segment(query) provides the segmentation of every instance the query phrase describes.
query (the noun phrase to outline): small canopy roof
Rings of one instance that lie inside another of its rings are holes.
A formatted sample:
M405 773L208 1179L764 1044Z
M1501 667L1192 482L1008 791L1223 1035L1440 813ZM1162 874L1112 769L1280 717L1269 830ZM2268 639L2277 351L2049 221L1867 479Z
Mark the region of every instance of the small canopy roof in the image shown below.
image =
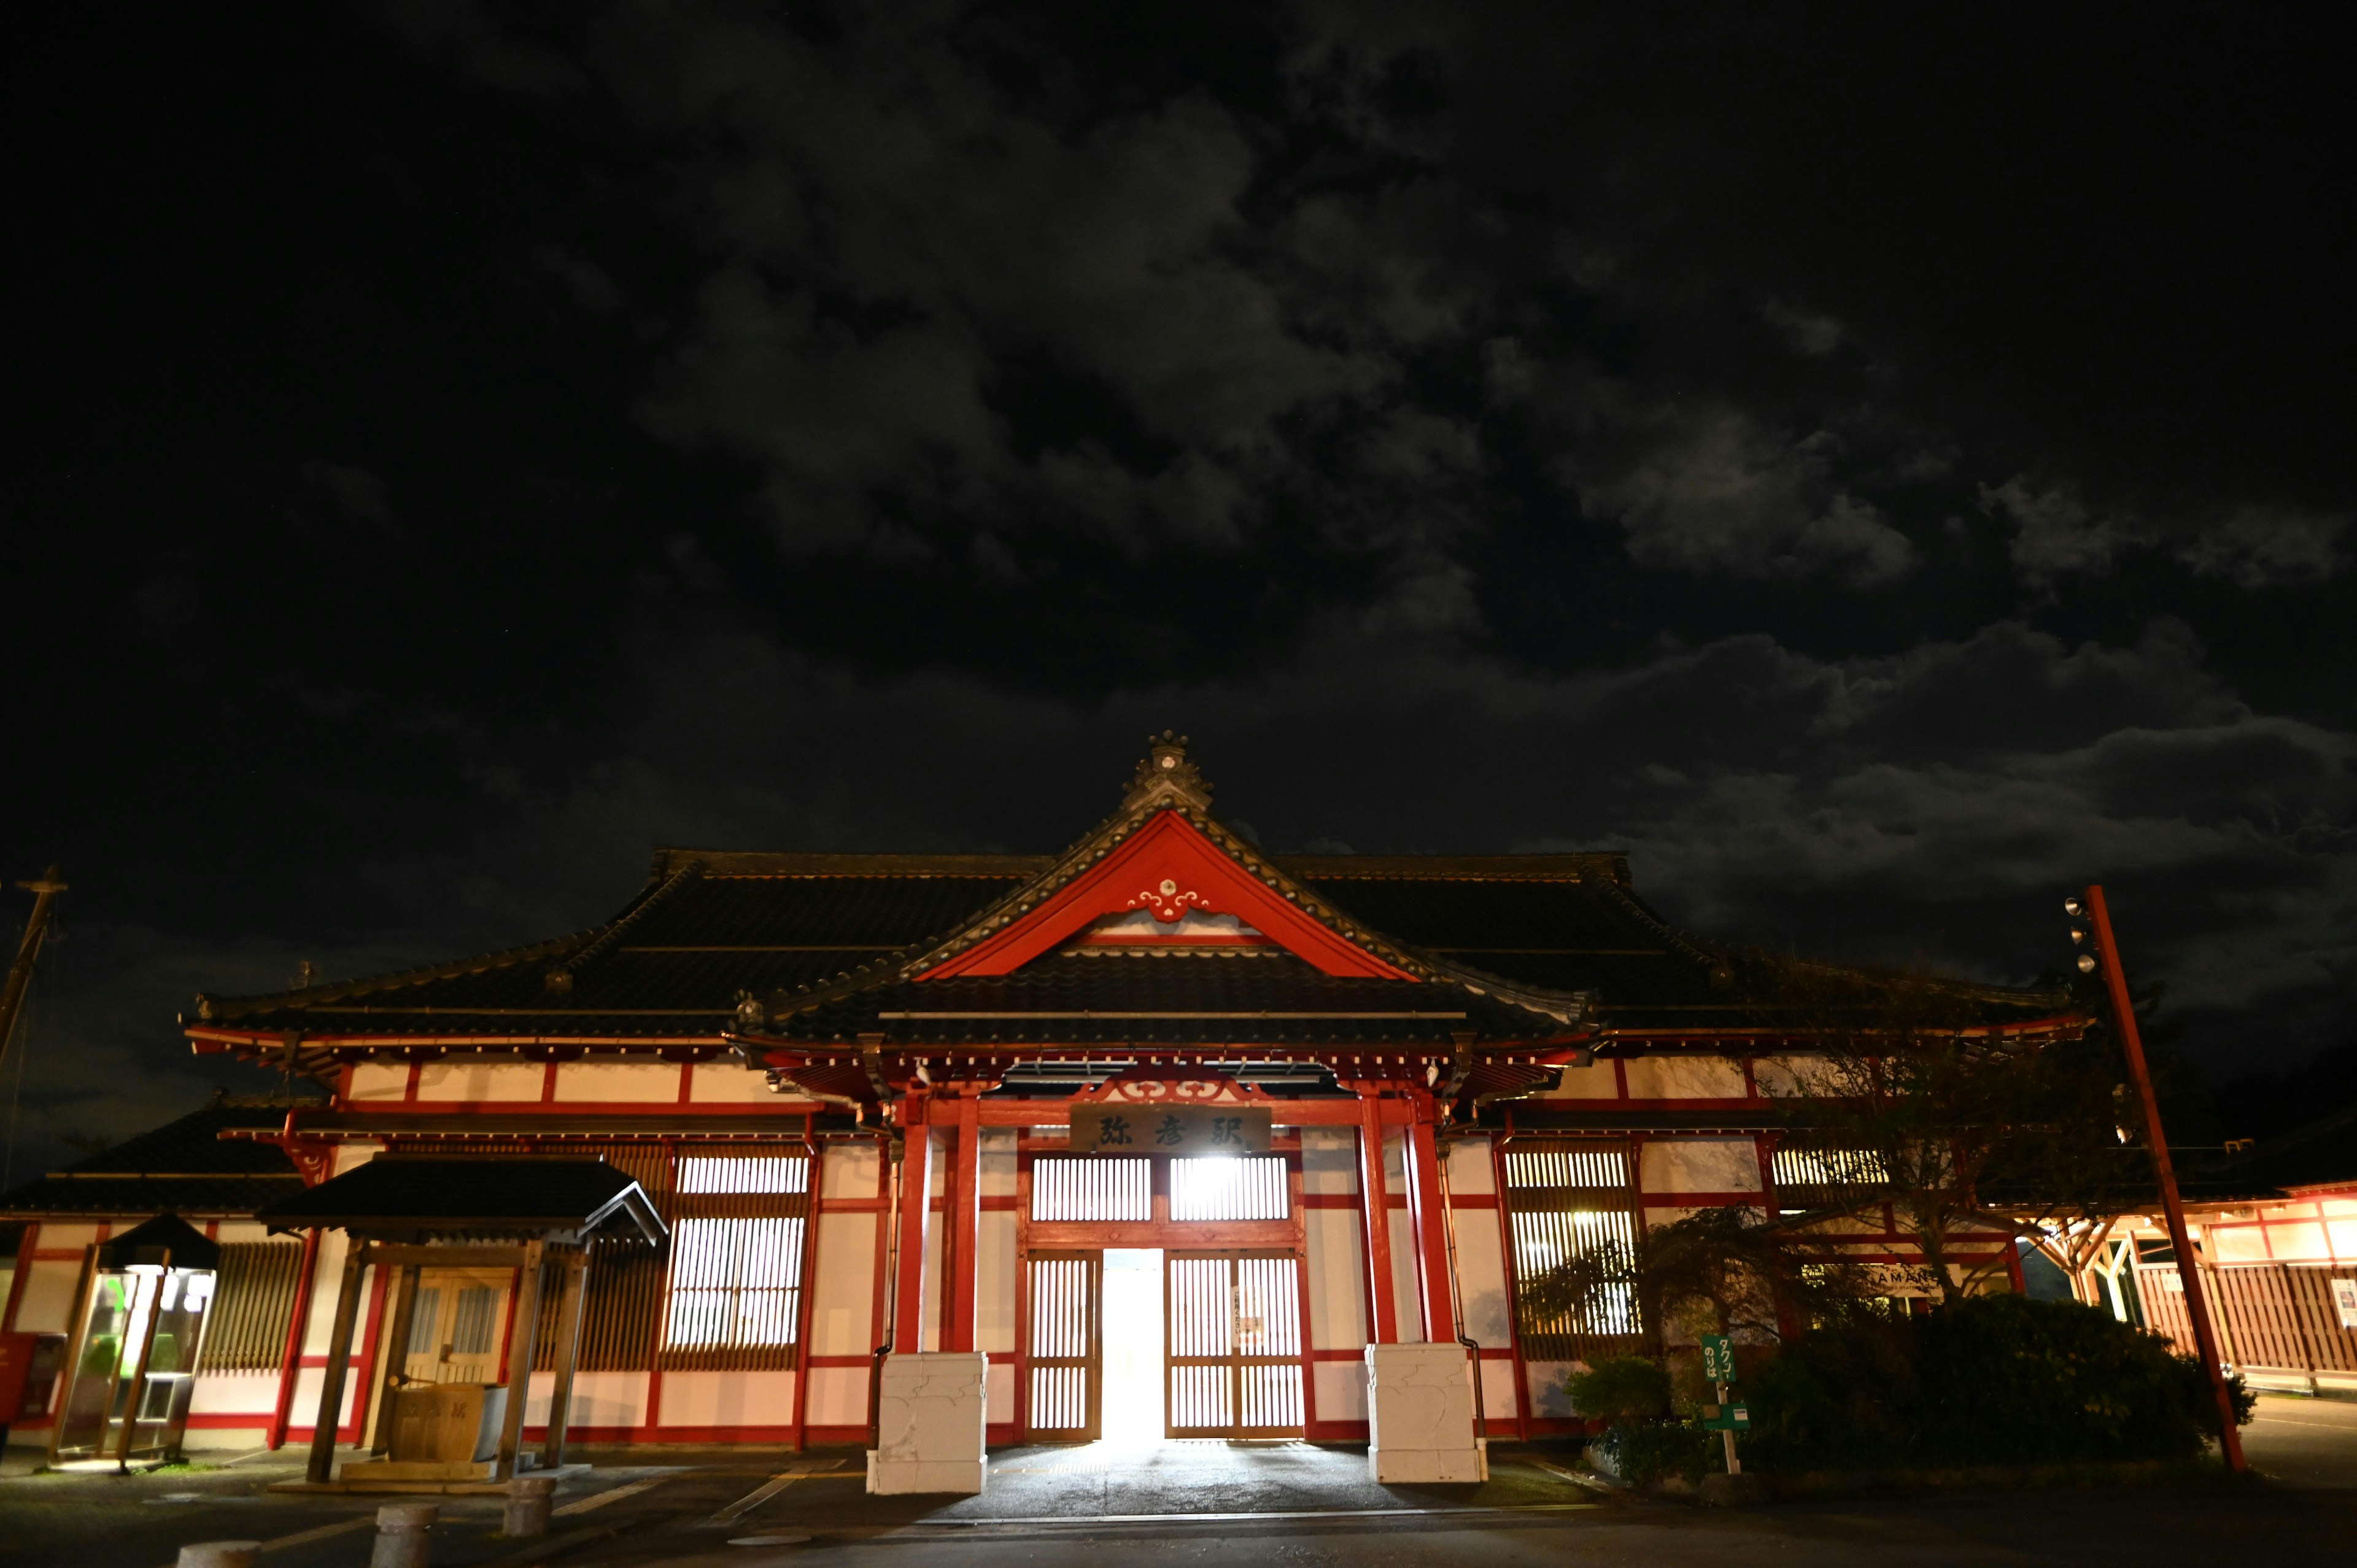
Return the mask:
M367 1240L408 1242L436 1240L576 1243L594 1238L662 1244L668 1230L644 1189L627 1174L600 1159L530 1157L511 1155L490 1158L384 1155L258 1212L255 1218L274 1231L339 1228Z
M219 1245L176 1215L161 1214L102 1244L98 1250L98 1267L108 1270L123 1270L136 1264L164 1264L176 1269L217 1270L220 1257Z

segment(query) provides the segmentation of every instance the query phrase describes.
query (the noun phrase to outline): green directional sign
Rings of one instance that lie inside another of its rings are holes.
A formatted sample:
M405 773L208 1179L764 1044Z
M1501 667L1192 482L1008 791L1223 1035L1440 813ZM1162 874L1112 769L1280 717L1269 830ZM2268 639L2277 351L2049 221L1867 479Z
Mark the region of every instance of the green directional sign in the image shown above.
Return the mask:
M1749 1431L1749 1423L1747 1406L1739 1403L1706 1404L1702 1407L1703 1414L1702 1425L1706 1430L1730 1433Z
M1716 1382L1732 1382L1736 1379L1733 1343L1729 1336L1706 1335L1700 1337L1704 1375L1706 1380Z

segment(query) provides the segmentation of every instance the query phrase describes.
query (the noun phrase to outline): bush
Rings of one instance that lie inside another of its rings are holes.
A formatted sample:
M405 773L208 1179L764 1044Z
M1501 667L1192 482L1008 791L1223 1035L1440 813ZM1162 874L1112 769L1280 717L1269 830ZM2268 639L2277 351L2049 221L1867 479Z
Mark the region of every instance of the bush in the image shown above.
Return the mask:
M1660 1364L1641 1358L1622 1358L1603 1362L1587 1372L1570 1374L1565 1386L1580 1415L1610 1423L1595 1443L1613 1474L1631 1484L1642 1485L1675 1475L1695 1479L1711 1466L1716 1440L1695 1424L1671 1419L1672 1379Z
M1764 1468L1792 1470L1911 1465L1963 1465L2188 1459L2200 1455L2217 1431L2216 1409L2200 1365L2175 1354L2166 1341L2091 1307L2000 1295L1967 1299L1921 1317L1819 1329L1791 1346L1746 1388L1753 1429L1743 1447ZM2238 1388L2242 1419L2247 1420L2250 1398Z

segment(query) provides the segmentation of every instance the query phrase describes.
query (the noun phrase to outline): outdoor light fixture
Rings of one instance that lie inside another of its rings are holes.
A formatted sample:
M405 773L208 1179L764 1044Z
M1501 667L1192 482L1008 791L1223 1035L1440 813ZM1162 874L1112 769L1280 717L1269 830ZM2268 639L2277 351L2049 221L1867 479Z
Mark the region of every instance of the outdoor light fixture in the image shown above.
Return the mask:
M2083 911L2083 900L2075 897L2064 899L2064 907L2066 914L2073 918L2081 916Z
M2076 959L2077 968L2083 973L2093 973L2097 966L2097 959L2092 954L2083 954Z

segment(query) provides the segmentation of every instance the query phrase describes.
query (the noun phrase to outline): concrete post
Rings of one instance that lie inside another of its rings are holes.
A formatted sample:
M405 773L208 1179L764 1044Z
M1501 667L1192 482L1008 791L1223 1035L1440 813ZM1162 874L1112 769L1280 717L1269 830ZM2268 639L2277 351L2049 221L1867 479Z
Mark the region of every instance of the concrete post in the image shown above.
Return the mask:
M381 1505L377 1512L377 1529L369 1568L428 1568L431 1553L431 1531L436 1519L438 1505L425 1502L400 1502Z
M554 1476L521 1476L509 1482L501 1530L502 1535L511 1538L544 1536L549 1526L553 1493L557 1480Z

